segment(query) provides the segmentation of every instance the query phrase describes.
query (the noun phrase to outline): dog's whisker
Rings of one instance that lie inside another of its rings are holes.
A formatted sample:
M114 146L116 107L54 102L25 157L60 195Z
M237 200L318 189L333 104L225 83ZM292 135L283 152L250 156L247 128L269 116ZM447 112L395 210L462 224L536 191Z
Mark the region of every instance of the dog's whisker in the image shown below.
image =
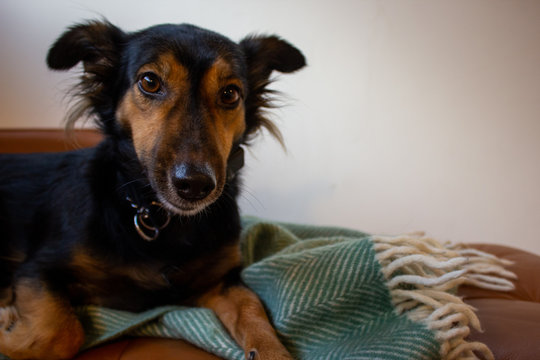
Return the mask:
M247 186L243 185L241 190L240 192L240 196L243 200L244 198L254 211L258 211L262 209L264 209L264 205L254 193ZM256 202L254 204L251 200L251 199Z
M123 190L124 188L133 184L143 182L143 183L147 182L146 178L137 178L139 179L134 179L119 185L117 189L119 190ZM142 186L144 187L148 187L151 185L147 184L146 184Z

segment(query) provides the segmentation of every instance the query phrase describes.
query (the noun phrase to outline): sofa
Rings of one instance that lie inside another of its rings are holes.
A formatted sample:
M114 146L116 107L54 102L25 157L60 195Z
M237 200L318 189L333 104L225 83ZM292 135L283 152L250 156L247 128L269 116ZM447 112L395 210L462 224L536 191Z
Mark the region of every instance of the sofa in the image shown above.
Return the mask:
M515 284L515 289L510 292L500 292L464 286L459 289L459 294L469 304L475 307L483 328L483 332L472 331L469 335L469 339L485 343L492 351L496 359L506 360L521 359L540 359L540 256L516 248L485 243L486 244L470 244L470 246L514 262L509 268L519 277ZM184 359L217 359L219 358L201 350L192 345L180 340L149 338L122 338L112 343L89 350L78 355L75 360L86 360L97 359L101 360ZM95 145L102 138L96 130L77 130L70 136L66 137L63 130L57 129L0 129L0 153L17 153L63 151Z

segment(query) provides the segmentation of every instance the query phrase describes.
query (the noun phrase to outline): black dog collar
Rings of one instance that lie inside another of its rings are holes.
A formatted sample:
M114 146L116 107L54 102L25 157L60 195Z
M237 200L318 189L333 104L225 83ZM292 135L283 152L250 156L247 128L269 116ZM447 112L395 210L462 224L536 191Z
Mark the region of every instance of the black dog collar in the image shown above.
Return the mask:
M244 165L244 149L240 146L236 146L229 157L227 167L227 180L230 180L234 178L238 172Z

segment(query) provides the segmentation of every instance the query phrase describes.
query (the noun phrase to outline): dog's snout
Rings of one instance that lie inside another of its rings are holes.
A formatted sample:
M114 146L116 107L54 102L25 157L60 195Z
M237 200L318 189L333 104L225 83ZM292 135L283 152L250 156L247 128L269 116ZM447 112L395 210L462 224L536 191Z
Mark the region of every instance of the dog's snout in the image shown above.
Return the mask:
M201 200L207 197L216 187L216 181L214 173L208 167L200 168L187 164L181 164L175 167L172 179L173 184L179 196L183 199L189 201Z

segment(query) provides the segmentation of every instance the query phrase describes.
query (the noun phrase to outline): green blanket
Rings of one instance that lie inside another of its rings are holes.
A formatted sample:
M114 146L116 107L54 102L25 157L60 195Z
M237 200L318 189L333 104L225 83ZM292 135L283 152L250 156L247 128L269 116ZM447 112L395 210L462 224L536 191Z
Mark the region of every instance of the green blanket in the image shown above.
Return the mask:
M257 293L263 302L280 337L295 359L429 359L474 357L473 349L490 359L491 353L483 344L466 342L461 329L479 325L474 312L452 293L456 286L466 281L486 284L486 271L481 270L483 278L474 280L474 263L495 267L496 273L487 283L510 288L512 284L502 278L512 276L502 270L502 264L492 257L470 252L465 255L429 239L416 236L394 237L376 237L357 231L335 228L269 223L253 218L245 218L242 238L243 254L247 265L242 274L245 283ZM243 359L243 353L210 310L200 308L164 307L137 314L94 307L79 309L80 317L87 334L85 349L125 335L162 337L183 339L226 359Z

